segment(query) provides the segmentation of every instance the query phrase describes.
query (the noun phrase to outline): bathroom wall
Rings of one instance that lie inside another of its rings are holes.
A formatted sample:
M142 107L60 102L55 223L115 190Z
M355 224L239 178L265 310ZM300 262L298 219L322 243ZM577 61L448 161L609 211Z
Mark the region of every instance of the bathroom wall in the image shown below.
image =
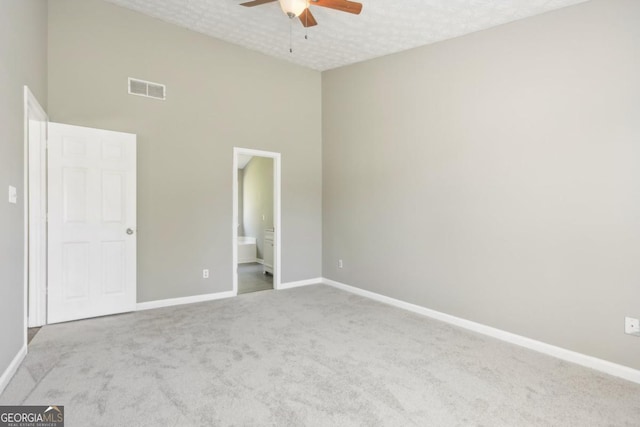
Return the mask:
M261 157L253 157L243 170L243 218L244 236L256 237L257 241L257 257L263 260L264 238L264 230L269 229L274 227L274 208L273 199L274 195L273 180L273 159Z
M243 169L238 169L237 173L238 189L237 201L238 205L237 217L238 225L237 232L237 236L244 236L244 222L243 218L244 214L244 176Z

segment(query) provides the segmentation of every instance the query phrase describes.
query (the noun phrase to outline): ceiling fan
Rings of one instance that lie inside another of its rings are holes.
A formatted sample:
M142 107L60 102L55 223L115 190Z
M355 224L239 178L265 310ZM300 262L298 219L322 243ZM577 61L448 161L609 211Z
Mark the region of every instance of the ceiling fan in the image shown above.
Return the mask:
M240 4L241 6L250 7L258 6L264 4L278 1L284 13L291 18L298 17L304 27L311 27L317 25L317 22L309 10L309 6L313 5L337 10L358 15L362 9L362 4L357 2L346 0L254 0Z

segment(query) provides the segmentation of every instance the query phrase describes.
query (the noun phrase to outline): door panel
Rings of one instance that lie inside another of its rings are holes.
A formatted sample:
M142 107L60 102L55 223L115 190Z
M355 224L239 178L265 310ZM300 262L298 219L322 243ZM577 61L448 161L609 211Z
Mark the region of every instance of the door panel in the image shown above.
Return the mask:
M102 173L102 220L106 223L123 223L125 216L125 206L126 202L124 197L126 193L125 182L126 176L120 172L108 171Z
M88 242L74 242L72 243L63 243L62 248L62 274L63 300L65 301L76 300L88 300L90 279L89 270L89 260L90 246Z
M125 244L120 240L115 242L102 242L102 265L103 283L104 287L103 292L106 294L121 294L126 292L125 284L126 258L126 251Z
M136 230L136 135L53 123L49 124L49 160L48 177L49 205L49 256L48 323L54 323L135 310L136 294L136 235L127 233L127 229Z
M63 217L63 223L87 223L87 180L88 170L83 168L63 168L62 194L64 206Z

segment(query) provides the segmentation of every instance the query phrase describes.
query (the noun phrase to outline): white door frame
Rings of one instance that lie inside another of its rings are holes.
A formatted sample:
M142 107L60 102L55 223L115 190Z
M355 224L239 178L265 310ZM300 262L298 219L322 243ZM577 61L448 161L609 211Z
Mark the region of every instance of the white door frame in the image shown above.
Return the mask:
M281 187L281 153L235 147L233 149L233 187L232 191L233 207L232 232L232 258L233 296L237 295L238 291L238 284L237 261L238 257L237 244L238 216L238 159L240 155L244 155L261 157L272 158L274 163L274 229L274 242L275 246L274 259L275 272L274 277L274 289L279 290L281 283Z
M47 252L46 216L47 193L46 185L42 185L42 179L46 180L46 129L48 121L48 116L36 98L27 86L24 86L24 176L23 180L24 214L24 319L24 343L27 344L27 327L41 326L46 323L46 284L47 270L46 264ZM38 198L45 211L37 224L32 223L30 216L30 200L33 196ZM33 138L29 131L29 120L43 121L45 128L44 138ZM40 167L40 176L44 177L38 182L32 182L29 178L31 169ZM29 146L34 144L38 145L34 148L39 154L40 159L35 159ZM29 239L32 233L38 234L37 240ZM40 233L35 233L38 229Z

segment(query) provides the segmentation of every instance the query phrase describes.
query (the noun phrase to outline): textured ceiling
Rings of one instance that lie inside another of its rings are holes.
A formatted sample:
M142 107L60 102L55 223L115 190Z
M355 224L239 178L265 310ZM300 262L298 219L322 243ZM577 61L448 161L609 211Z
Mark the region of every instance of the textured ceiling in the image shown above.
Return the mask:
M126 7L180 26L202 33L316 70L326 70L397 52L466 34L589 0L361 0L364 8L359 16L311 5L311 10L319 25L305 30L298 20L291 21L281 10L277 2L249 8L239 6L244 0L106 0L112 3ZM289 52L291 34L293 53ZM305 41L305 31L309 36Z

